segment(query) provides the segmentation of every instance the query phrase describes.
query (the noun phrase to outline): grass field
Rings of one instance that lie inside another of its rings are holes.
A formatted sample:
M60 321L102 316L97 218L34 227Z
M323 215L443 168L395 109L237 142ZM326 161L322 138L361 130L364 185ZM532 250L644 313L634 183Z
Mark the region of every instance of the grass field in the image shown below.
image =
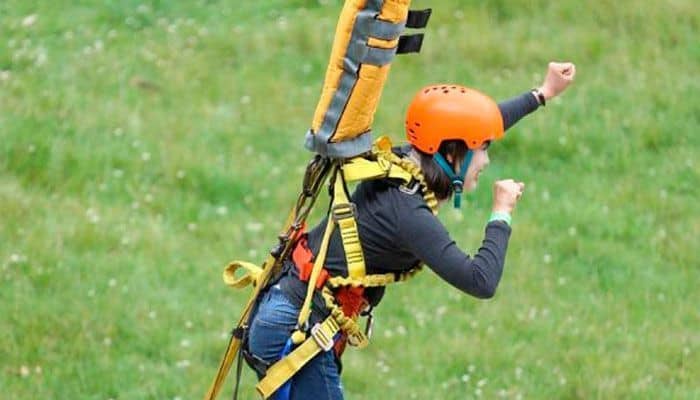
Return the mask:
M223 264L235 258L261 262L299 188L302 169L311 155L300 145L315 107L341 2L337 0L195 1L127 0L33 1L0 1L0 399L194 399L202 397L215 371L231 327L247 294L226 290L220 279ZM481 301L462 295L428 272L408 284L392 287L378 311L375 335L369 349L346 352L343 379L348 399L700 399L700 206L700 40L700 7L694 0L577 2L532 0L414 1L414 7L434 7L422 54L396 60L375 121L375 131L402 141L402 115L413 93L425 84L449 81L477 87L501 100L539 84L548 60L573 60L578 68L577 82L565 94L509 131L507 140L490 148L491 165L461 214L446 209L440 215L462 248L477 250L490 207L490 185L494 179L514 177L529 185L514 217L514 229L502 284L494 300ZM253 374L245 371L242 398L254 398Z

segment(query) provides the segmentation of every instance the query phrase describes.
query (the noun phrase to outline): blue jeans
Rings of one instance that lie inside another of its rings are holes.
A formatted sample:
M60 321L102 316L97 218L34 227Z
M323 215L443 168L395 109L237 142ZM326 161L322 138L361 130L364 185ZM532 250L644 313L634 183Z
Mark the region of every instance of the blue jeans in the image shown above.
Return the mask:
M274 285L265 293L260 298L250 326L248 346L250 352L265 361L273 363L280 359L280 354L295 327L300 309L295 307L285 296L278 285ZM333 350L326 352L321 352L309 362L292 377L291 400L342 400L343 396L339 373Z

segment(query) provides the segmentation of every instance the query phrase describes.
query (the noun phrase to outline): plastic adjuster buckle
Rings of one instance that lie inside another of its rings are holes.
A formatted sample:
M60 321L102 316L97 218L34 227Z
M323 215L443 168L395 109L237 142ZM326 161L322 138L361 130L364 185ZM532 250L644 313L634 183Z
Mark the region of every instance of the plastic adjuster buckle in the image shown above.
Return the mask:
M338 222L336 221L343 219L351 218L355 216L357 212L356 205L353 203L346 203L344 204L337 204L332 207L331 211L331 215L334 221Z
M311 329L310 333L313 338L319 346L325 351L330 351L333 347L334 343L333 336L328 337L321 324L317 322Z

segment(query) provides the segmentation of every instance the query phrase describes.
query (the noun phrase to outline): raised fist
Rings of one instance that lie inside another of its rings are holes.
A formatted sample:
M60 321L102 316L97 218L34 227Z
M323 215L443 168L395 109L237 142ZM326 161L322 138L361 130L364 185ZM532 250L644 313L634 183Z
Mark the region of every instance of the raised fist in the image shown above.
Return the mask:
M549 62L548 67L547 74L541 87L539 88L546 100L548 100L558 95L565 90L574 79L576 71L575 65L570 62Z
M511 214L515 207L517 202L522 195L525 185L521 182L517 182L512 179L505 180L500 180L495 182L493 188L493 212L501 212Z

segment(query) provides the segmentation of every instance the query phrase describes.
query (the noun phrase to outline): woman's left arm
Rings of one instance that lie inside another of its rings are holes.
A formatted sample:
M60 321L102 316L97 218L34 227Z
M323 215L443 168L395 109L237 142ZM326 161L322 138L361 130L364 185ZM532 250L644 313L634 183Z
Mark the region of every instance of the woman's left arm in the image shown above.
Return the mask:
M566 89L573 80L576 72L575 65L569 62L560 63L556 62L550 62L548 68L546 76L541 86L533 90L499 103L499 107L503 120L504 130L507 130L525 116L535 110L540 106L545 105L548 100L558 95Z

